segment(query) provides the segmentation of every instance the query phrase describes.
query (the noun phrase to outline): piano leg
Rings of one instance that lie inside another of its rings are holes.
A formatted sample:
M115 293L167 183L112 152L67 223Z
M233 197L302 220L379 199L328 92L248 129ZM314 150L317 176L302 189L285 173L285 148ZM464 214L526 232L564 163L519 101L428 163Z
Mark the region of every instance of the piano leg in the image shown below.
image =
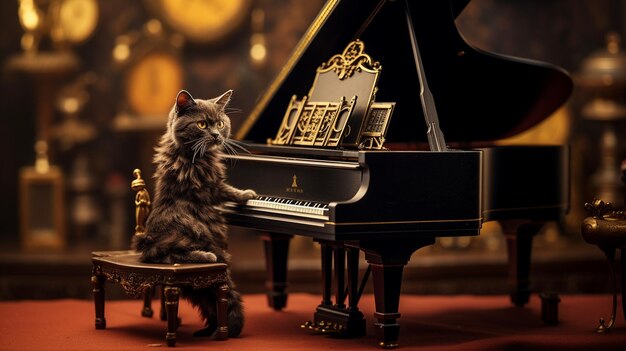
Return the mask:
M359 250L355 248L348 248L347 256L348 262L348 309L351 311L358 311L359 289L358 273L359 265ZM366 277L363 279L367 279Z
M521 307L528 303L531 294L530 287L530 273L532 242L534 237L539 231L543 225L543 222L535 222L525 223L518 221L511 220L501 221L504 234L506 239L509 265L509 286L511 302L516 306Z
M353 247L347 248L341 243L319 240L321 247L323 291L322 302L316 308L313 321L305 323L303 327L314 330L323 334L332 335L340 337L357 337L365 335L366 327L364 316L358 309L359 293L358 274L359 250ZM334 277L335 297L334 305L331 299L333 276L333 256L335 263ZM347 290L346 287L346 252L347 256ZM346 296L348 300L348 306L345 305Z
M405 240L400 241L384 239L363 240L347 244L354 245L364 251L367 262L371 265L374 288L376 311L374 315L377 321L375 325L378 335L380 348L398 348L399 326L396 320L400 317L399 308L403 268L408 262L412 253L421 248L435 243L435 238L423 238L425 239Z
M331 306L332 304L331 296L332 286L332 260L333 250L331 245L320 241L321 251L322 279L323 285L323 298L321 304L323 306Z
M340 309L345 309L345 265L346 251L343 246L338 246L334 248L335 266L335 295L336 299L335 304L335 308Z
M285 292L287 285L287 264L289 244L293 236L289 235L273 233L264 233L261 237L264 243L267 278L266 285L268 300L268 305L275 310L281 310L286 306L287 298L287 293Z

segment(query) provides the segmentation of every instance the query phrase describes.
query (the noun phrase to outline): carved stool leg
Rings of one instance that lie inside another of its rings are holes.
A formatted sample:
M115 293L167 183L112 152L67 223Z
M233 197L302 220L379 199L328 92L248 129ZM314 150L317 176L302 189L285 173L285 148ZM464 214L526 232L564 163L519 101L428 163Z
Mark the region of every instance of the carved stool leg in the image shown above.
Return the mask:
M166 286L164 290L165 300L165 305L167 313L167 318L168 330L166 336L167 345L171 347L175 346L176 342L176 332L179 324L178 321L178 310L180 291L179 287Z
M227 297L230 291L228 284L223 284L216 289L217 297L217 304L216 308L217 320L217 330L215 334L215 340L224 340L228 339L228 326L227 322L228 304L228 299Z
M93 287L93 292L95 308L95 316L96 314L95 323L95 329L106 329L106 320L104 315L105 293L104 287L105 279L104 275L99 275L93 274L91 280Z
M151 306L152 300L154 293L154 287L145 290L144 295L144 304L141 312L141 316L151 318L153 315L153 310Z
M160 300L160 319L163 321L167 321L167 314L165 306L165 288L164 286L160 286L159 292Z

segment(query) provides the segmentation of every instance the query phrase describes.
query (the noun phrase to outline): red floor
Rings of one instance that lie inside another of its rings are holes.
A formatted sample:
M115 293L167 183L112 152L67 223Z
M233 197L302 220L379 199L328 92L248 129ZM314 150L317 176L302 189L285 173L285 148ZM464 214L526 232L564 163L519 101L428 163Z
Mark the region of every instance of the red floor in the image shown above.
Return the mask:
M403 295L401 301L401 319L400 350L626 350L626 325L620 312L615 329L611 333L602 335L593 332L599 317L610 314L610 296L561 296L559 311L560 324L553 326L545 325L540 318L540 301L534 295L528 308L512 308L506 296L425 296ZM139 316L141 301L107 301L106 310L107 330L95 330L93 302L80 300L0 302L0 350L134 350L164 347L165 324L156 318L148 319ZM356 350L378 349L372 323L373 297L365 294L361 302L361 308L369 322L367 336L356 339L334 339L319 335L311 335L298 327L301 323L311 318L313 310L320 300L320 296L304 294L291 294L287 309L281 312L275 312L267 308L264 295L244 295L247 321L242 337L219 342L209 338L195 338L190 335L202 326L196 312L186 303L181 303L180 314L183 322L178 331L177 348L211 350L321 350L325 349Z

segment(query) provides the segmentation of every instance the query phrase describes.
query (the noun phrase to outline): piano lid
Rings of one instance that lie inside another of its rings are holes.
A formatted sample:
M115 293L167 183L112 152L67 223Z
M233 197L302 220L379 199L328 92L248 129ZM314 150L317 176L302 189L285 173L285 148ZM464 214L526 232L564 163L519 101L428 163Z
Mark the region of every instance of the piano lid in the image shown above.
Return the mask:
M454 20L470 0L387 1L383 0L328 0L297 46L281 71L260 98L256 106L237 133L235 137L262 143L275 135L291 97L306 95L314 79L316 68L334 54L340 52L351 40L360 39L364 41L371 56L383 64L376 97L377 101L396 101L396 109L387 136L389 142L426 141L426 129L419 94L419 83L406 21L406 7L410 11L428 83L434 97L442 130L448 142L490 141L519 133L539 123L564 103L571 93L572 81L565 71L551 64L491 53L472 47L463 40L456 27Z

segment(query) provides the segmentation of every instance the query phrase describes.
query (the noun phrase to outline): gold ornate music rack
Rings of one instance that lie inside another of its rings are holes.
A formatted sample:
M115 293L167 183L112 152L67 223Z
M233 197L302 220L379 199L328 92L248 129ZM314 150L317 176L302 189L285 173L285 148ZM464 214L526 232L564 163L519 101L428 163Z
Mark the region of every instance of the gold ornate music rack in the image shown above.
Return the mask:
M296 95L292 96L275 139L268 140L269 144L278 145L357 148L362 149L383 149L386 133L395 103L383 103L373 101L377 90L376 84L382 69L381 65L364 52L365 44L358 39L348 44L342 54L337 54L317 68L315 79L308 95L297 101Z

